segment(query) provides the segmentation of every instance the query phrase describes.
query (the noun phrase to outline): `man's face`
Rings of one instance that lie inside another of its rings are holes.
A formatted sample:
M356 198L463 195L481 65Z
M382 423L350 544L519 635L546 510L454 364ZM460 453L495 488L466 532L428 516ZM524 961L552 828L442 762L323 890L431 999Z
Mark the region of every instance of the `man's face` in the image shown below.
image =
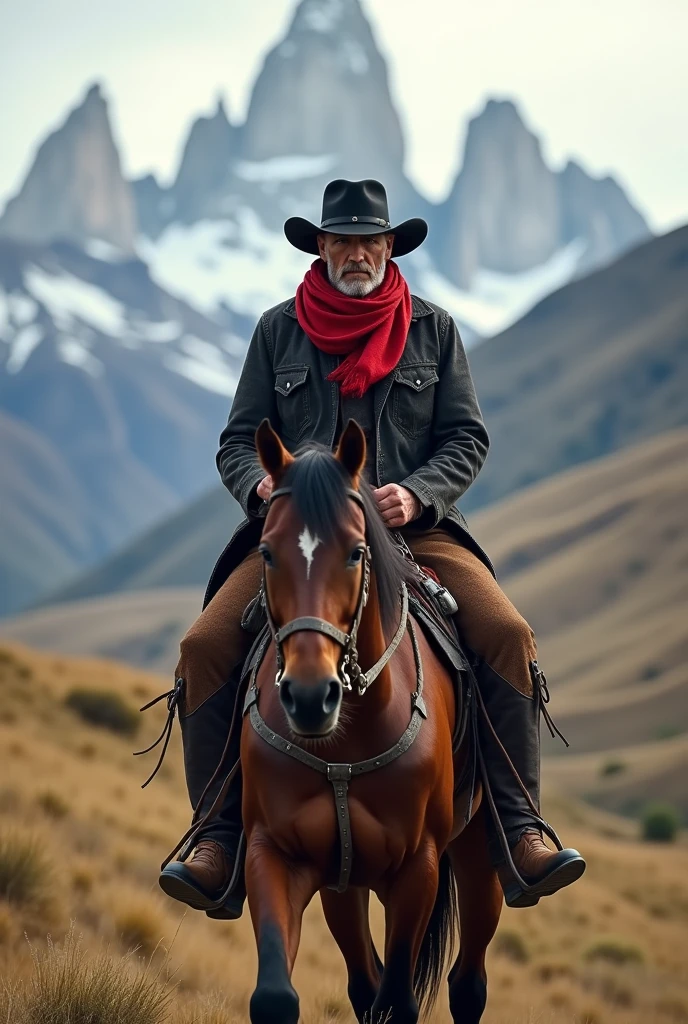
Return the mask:
M356 297L363 297L369 294L383 282L387 264L391 256L394 236L388 233L372 235L338 235L327 231L317 235L320 257L327 263L329 280L336 288L345 294Z

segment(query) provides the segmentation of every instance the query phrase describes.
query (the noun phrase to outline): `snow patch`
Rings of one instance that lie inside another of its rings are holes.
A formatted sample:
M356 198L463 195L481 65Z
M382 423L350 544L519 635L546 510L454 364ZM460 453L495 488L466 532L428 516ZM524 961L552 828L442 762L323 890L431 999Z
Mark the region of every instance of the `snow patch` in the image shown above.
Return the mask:
M94 378L103 375L104 366L87 348L74 338L59 338L57 347L59 354L64 362L82 369Z
M14 292L8 293L0 290L0 339L8 341L14 336L16 330L32 322L35 318L38 311L37 303L29 296Z
M143 340L154 343L167 343L173 341L178 338L182 332L182 325L175 321L157 321L137 322L132 323L131 328L134 333Z
M43 339L44 333L43 328L34 323L20 328L13 340L5 368L8 373L16 375L24 366L32 352Z
M31 323L35 318L38 311L37 303L29 296L18 293L10 293L7 299L10 317L16 326L22 326Z
M107 293L94 285L83 281L65 272L53 276L37 266L30 266L25 273L25 282L30 291L48 310L58 329L67 333L73 330L78 321L85 322L104 334L114 337L121 337L127 329L124 307Z
M164 365L208 390L230 397L234 395L238 378L225 363L223 354L215 345L192 335L185 335L180 344L181 352L171 352L165 355Z
M568 282L573 276L586 245L585 240L578 238L567 244L543 264L518 274L506 274L483 268L478 269L473 278L471 290L457 288L432 266L427 252L419 251L410 255L409 260L414 266L419 294L447 309L457 321L467 325L483 338L497 334L517 321L544 297Z
M282 235L267 230L253 210L241 207L234 220L215 221L204 220L188 226L173 223L155 242L143 237L138 243L142 256L148 264L152 279L170 293L181 298L210 317L216 316L225 306L240 314L257 319L263 311L293 295L312 259L290 245Z
M260 183L269 183L293 181L315 177L325 173L333 167L337 160L336 155L327 154L313 156L303 155L295 155L276 157L257 162L241 161L235 165L235 172L238 177L247 182Z
M301 16L301 24L308 29L320 33L330 33L335 31L342 17L344 6L342 0L308 0L302 6L299 12Z
M87 254L93 258L103 262L110 262L115 263L124 261L126 257L122 250L113 244L98 238L91 238L85 242L84 247Z
M348 70L357 75L363 75L369 70L369 59L364 49L359 42L350 37L346 37L341 40L339 54L341 63L346 71Z

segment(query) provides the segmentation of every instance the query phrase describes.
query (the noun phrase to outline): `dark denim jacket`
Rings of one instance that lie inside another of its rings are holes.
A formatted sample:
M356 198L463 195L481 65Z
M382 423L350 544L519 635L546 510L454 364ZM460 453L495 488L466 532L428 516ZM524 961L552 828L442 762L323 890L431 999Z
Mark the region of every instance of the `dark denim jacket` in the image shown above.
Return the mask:
M404 352L396 368L374 386L377 486L395 481L415 493L425 509L417 525L429 529L440 524L453 532L494 571L488 557L467 531L465 519L454 505L477 475L485 459L489 443L462 342L452 317L444 310L413 295L412 319ZM261 508L255 489L265 474L256 457L254 434L261 420L267 416L290 452L307 439L332 447L337 429L339 386L325 379L340 361L316 348L297 322L294 298L264 312L253 334L226 428L221 433L217 463L223 482L249 517L234 534L243 534ZM240 559L230 558L223 571L224 577Z

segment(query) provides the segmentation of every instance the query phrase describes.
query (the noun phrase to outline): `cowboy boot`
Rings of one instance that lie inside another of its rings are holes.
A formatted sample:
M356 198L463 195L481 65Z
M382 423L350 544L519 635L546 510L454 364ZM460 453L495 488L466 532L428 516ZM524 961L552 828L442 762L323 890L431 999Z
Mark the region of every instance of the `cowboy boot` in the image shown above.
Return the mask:
M479 693L478 723L479 753L488 807L492 813L487 816L490 852L504 892L507 905L511 907L534 906L541 896L549 895L578 879L586 869L585 861L576 849L564 849L553 828L540 815L540 712L551 722L542 704L548 700L545 678L535 661L530 662L533 691L531 696L521 693L481 659L476 673ZM557 851L550 850L543 841L543 832L557 845Z
M179 858L164 867L159 878L159 885L167 895L215 918L236 919L241 916L245 897L241 808L241 781L239 773L234 779L218 811L183 848ZM233 715L237 692L238 670L230 680L189 715L180 715L186 781L195 821L200 820L212 806L230 769L239 758L241 719L236 722L221 770L204 796L204 791L223 757Z

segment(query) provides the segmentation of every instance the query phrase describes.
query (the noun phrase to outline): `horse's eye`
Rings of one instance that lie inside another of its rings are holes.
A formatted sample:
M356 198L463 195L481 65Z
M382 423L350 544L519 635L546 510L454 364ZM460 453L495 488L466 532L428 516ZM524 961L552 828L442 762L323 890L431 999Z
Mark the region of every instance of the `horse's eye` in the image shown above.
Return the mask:
M361 562L364 553L364 549L358 546L351 554L348 561L348 565L351 567L356 566Z
M273 562L271 553L269 549L264 546L260 546L259 550L264 562L268 566L273 566Z

